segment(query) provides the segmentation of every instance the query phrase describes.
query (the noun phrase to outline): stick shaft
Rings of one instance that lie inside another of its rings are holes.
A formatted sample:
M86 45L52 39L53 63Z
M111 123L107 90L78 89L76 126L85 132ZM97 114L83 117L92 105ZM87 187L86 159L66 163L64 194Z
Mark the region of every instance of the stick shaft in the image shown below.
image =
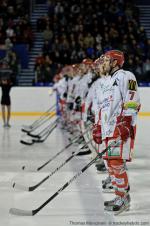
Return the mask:
M99 154L85 166L76 174L67 182L61 187L50 197L41 205L36 209L29 211L28 209L27 211L19 209L11 208L9 212L16 215L27 216L35 215L36 214L42 209L56 197L67 187L74 181L84 172L98 159L96 158L101 158L104 153L108 150L109 150L110 147L113 146L117 145L120 139L119 137L117 140L112 142L108 147Z

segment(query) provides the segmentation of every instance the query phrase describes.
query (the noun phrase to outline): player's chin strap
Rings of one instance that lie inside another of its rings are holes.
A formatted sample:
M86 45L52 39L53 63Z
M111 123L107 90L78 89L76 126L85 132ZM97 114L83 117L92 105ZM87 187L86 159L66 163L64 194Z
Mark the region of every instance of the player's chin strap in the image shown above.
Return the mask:
M111 78L115 72L116 73L119 69L120 70L121 69L117 64L116 66L111 69L110 68L109 75L111 75ZM115 59L112 59L111 62L112 63ZM116 68L116 69L115 70L115 68Z

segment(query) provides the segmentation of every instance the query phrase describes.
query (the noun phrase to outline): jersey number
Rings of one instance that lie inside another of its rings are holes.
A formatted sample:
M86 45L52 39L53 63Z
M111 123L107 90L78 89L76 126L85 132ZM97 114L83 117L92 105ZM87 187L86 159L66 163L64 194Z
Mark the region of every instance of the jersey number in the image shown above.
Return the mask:
M134 100L133 99L135 92L131 91L128 93L132 96L130 96L130 100Z

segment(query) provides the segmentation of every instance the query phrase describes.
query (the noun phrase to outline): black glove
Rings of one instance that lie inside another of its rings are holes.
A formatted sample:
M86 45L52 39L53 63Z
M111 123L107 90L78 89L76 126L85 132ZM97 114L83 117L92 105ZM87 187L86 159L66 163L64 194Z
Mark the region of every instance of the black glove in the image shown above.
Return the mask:
M64 98L67 98L67 94L66 91L63 95Z
M77 104L80 104L81 106L81 97L79 95L75 100L76 105Z
M74 107L73 103L68 103L68 108L69 110L73 110L73 105Z

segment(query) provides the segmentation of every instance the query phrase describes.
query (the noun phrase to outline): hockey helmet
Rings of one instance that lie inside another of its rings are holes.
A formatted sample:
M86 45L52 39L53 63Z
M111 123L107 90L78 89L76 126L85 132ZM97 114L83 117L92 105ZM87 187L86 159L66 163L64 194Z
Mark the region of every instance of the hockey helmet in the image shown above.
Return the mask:
M82 64L89 65L91 65L93 62L93 60L88 58L89 59L83 59Z
M122 51L116 50L109 50L111 51L107 51L105 54L106 57L109 57L114 60L117 60L117 65L120 67L122 67L124 63L124 53Z

